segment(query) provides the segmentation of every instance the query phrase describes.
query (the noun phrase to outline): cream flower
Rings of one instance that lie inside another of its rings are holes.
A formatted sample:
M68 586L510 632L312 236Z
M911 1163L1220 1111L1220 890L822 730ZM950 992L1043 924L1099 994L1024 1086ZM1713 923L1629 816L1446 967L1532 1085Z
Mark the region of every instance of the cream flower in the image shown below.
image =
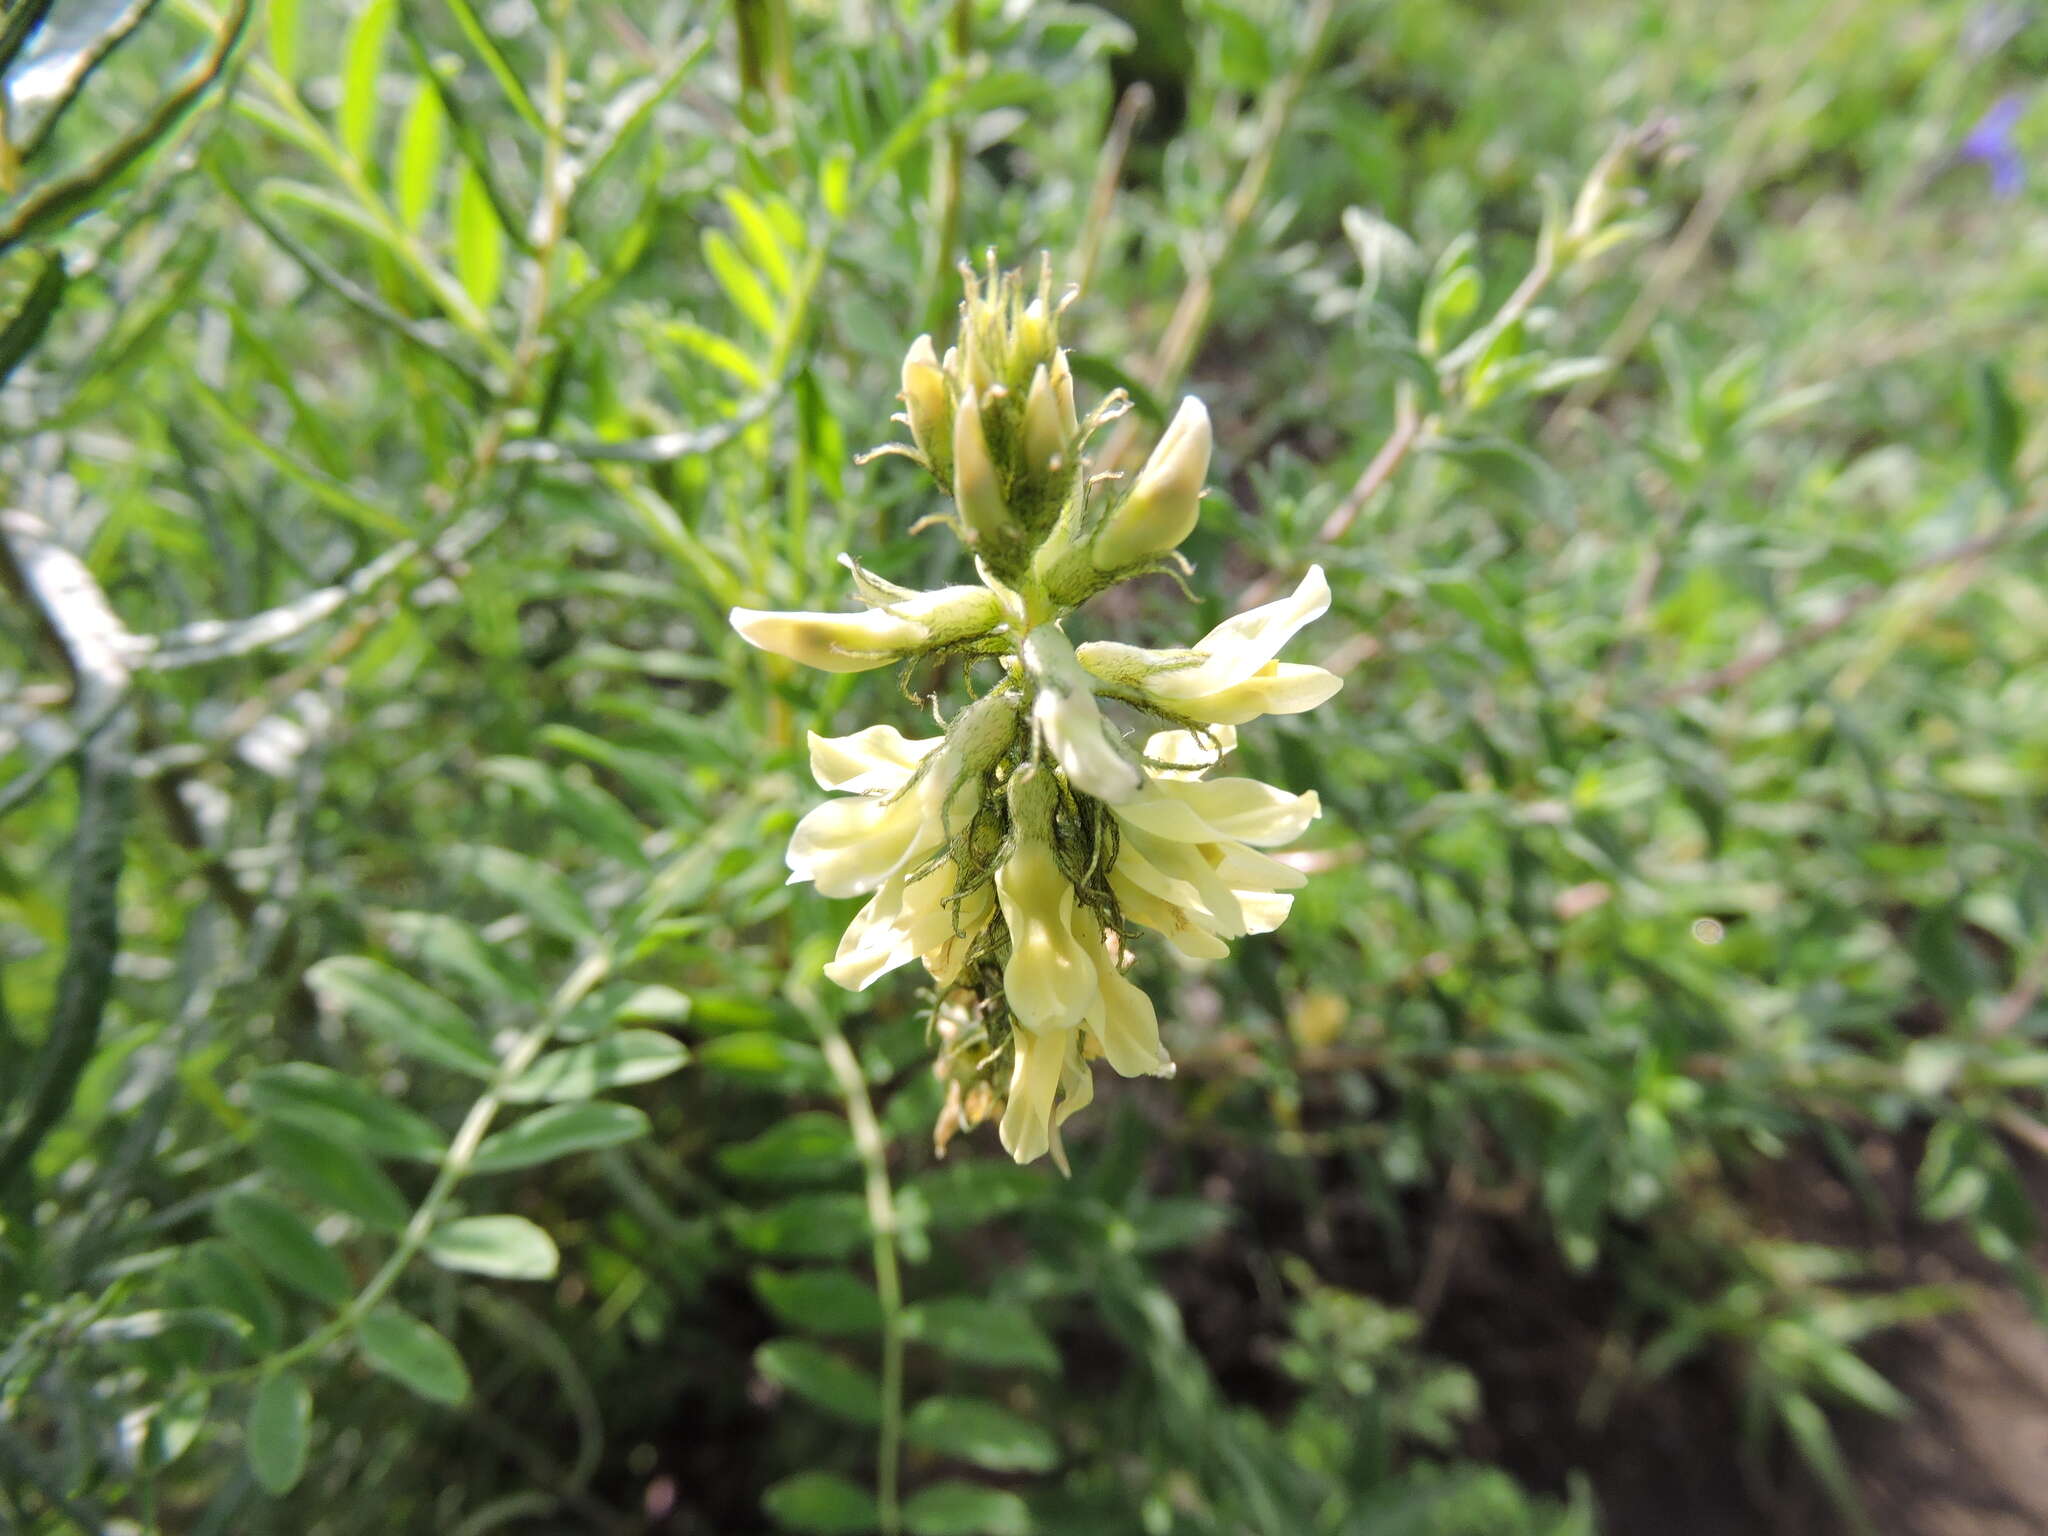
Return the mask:
M1237 725L1266 714L1297 714L1325 701L1341 688L1341 680L1320 667L1276 661L1277 653L1300 629L1327 611L1331 594L1321 566L1314 566L1292 595L1228 619L1187 651L1153 650L1111 642L1086 643L1075 651L1080 665L1114 690L1157 702L1166 712L1196 721Z
M908 594L900 600L859 613L782 612L734 608L729 617L734 629L751 645L827 672L859 672L885 666L937 647L965 642L987 633L1003 620L996 596L982 586L957 586Z
M915 959L923 962L936 983L943 987L957 979L974 942L987 925L995 907L994 892L986 882L956 902L958 867L949 859L915 876L900 872L887 878L846 929L833 961L824 967L825 976L850 991L864 990L879 977Z
M1065 1171L1060 1126L1093 1099L1095 1061L1124 1076L1173 1073L1153 999L1129 978L1135 929L1155 929L1191 959L1226 956L1229 940L1279 926L1305 876L1263 851L1296 838L1321 811L1317 797L1215 772L1245 720L1313 708L1337 691L1339 680L1321 668L1278 660L1287 641L1330 606L1330 587L1318 567L1287 597L1227 620L1188 650L1150 650L1107 641L1074 647L1063 627L1095 595L1164 564L1188 570L1172 553L1197 523L1214 440L1207 408L1186 398L1141 470L1117 485L1086 457L1094 434L1130 405L1116 390L1081 417L1047 264L1032 294L1021 274L998 274L992 252L986 283L969 274L957 342L946 350L920 335L901 360L901 397L912 442L874 450L908 456L931 475L958 515L937 518L964 541L981 584L916 592L842 557L863 613L732 611L731 624L752 645L830 672L859 672L907 661L966 658L969 684L989 689L931 739L910 739L887 725L809 741L812 775L832 796L799 820L786 853L792 880L864 902L841 936L826 977L855 992L916 961L937 983L935 1071L947 1087L934 1143L999 1114L1001 1143L1020 1163L1048 1155ZM1129 742L1105 703L1179 728Z
M1306 883L1301 872L1254 850L1291 841L1321 812L1316 794L1293 795L1248 778L1204 779L1199 776L1220 752L1205 756L1198 738L1188 731L1156 734L1147 744L1147 758L1200 765L1153 777L1144 795L1112 808L1122 831L1119 856L1109 882L1127 919L1161 933L1189 958L1216 959L1228 954L1226 939L1276 929L1291 909L1290 891Z
M851 792L814 808L797 824L787 854L792 883L810 879L827 896L874 895L850 925L826 974L851 990L865 989L875 978L917 957L942 982L954 979L995 907L986 882L955 902L960 875L948 852L974 821L987 772L1015 738L1020 703L1015 693L988 694L957 719L947 737L912 740L884 725L843 737L810 736L811 768L821 787Z
M1074 789L1112 803L1140 793L1147 780L1142 766L1101 712L1088 674L1077 663L1074 649L1057 627L1047 624L1032 631L1024 640L1020 656L1037 690L1033 706L1033 723Z
M1096 970L1074 931L1077 894L1058 867L1051 847L1019 829L1019 845L998 869L995 878L997 896L1013 948L1004 970L1005 994L1018 1026L1035 1033L1072 1029L1080 1024L1099 986Z
M1086 949L1095 968L1098 989L1095 1000L1084 1016L1084 1028L1114 1070L1121 1076L1171 1075L1173 1067L1160 1039L1156 1010L1149 996L1125 977L1120 964L1110 946L1108 933L1087 913L1076 918L1076 936Z
M1093 1100L1093 1077L1082 1051L1082 1035L1076 1028L1041 1032L1013 1031L1013 1063L1007 1101L998 1127L1001 1144L1017 1163L1032 1162L1049 1151L1063 1172L1067 1171L1067 1161L1058 1136L1060 1124Z

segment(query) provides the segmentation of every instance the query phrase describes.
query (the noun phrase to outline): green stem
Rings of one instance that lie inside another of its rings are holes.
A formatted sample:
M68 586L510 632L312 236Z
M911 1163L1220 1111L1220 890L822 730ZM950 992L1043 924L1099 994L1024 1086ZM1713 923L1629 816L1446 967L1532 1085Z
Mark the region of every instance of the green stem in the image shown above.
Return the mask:
M926 330L936 335L944 328L955 286L950 264L959 239L964 175L965 132L958 116L951 116L942 135L939 155L934 168L934 201L938 211L926 287ZM949 66L955 70L964 70L972 44L972 6L969 0L954 0L948 24Z
M876 1476L880 1536L901 1536L900 1473L903 1408L904 1345L902 1284L896 1247L896 1216L887 1163L887 1143L877 1119L858 1060L839 1026L814 1004L807 1009L844 1102L863 1172L872 1239L872 1261L882 1314L881 1409Z
M609 974L613 960L609 948L601 944L587 952L557 990L541 1018L521 1035L503 1060L492 1086L474 1102L443 1157L429 1190L416 1209L388 1258L361 1290L326 1323L295 1344L254 1364L195 1377L189 1385L208 1388L267 1374L317 1354L348 1335L381 1302L409 1266L438 1223L440 1213L472 1167L478 1151L504 1102L504 1089L527 1070L549 1042L562 1019Z
M286 1350L253 1365L199 1378L201 1386L245 1378L312 1356L348 1335L394 1286L431 1234L445 1205L471 1169L478 1151L504 1103L504 1088L524 1073L550 1041L562 1019L610 973L614 958L608 944L601 940L586 951L557 990L540 1018L520 1035L502 1061L490 1088L473 1103L444 1155L430 1187L388 1257L365 1286L325 1324ZM507 358L511 373L503 403L487 425L473 459L468 483L479 486L497 460L513 403L527 391L543 348L548 318L553 258L565 227L568 189L564 166L567 64L558 8L549 51L545 116L547 134L541 183L532 225L532 268L518 336Z
M1163 399L1182 381L1206 332L1212 313L1218 273L1238 251L1246 228L1259 205L1280 144L1292 122L1297 104L1319 62L1324 39L1335 10L1334 0L1311 0L1299 26L1300 50L1291 70L1271 86L1263 103L1256 142L1223 209L1209 260L1190 275L1143 379ZM1113 432L1099 459L1104 469L1128 465L1133 459L1138 430L1135 419L1127 418Z

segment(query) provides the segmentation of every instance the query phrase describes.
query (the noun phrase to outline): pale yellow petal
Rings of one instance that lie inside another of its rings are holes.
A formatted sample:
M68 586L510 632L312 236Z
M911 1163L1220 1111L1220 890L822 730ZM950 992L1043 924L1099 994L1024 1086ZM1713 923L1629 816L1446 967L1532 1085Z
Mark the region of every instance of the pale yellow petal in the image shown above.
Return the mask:
M1196 697L1173 698L1172 705L1179 713L1221 726L1242 724L1265 715L1285 715L1305 712L1327 701L1341 689L1341 679L1322 668L1305 664L1270 662L1244 682Z
M1020 1028L1013 1033L1014 1062L1007 1103L998 1129L1002 1146L1019 1163L1031 1162L1048 1152L1053 1132L1053 1110L1077 1032L1067 1029L1038 1032Z
M1079 1022L1096 988L1094 970L1070 931L1076 896L1045 844L1024 841L1010 855L996 873L997 896L1010 934L1012 952L1005 966L1005 995L1021 1027L1027 1031L1068 1030Z
M878 724L848 736L828 737L812 733L808 737L811 772L822 789L847 793L892 793L906 784L920 762L944 744L944 738L908 739L892 726Z
M794 829L786 856L792 881L812 880L825 896L863 895L873 891L914 852L924 818L918 795L900 794L892 799L859 796L828 800L805 815Z

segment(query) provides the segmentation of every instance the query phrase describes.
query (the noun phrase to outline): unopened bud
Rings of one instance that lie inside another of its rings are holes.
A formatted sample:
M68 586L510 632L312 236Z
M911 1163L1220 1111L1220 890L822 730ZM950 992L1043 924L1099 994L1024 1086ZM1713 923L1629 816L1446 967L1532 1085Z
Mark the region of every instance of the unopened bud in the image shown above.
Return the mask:
M913 439L930 466L944 480L950 478L952 423L947 384L929 335L920 335L912 345L904 361L901 374L902 394Z
M1002 547L1012 536L1008 513L984 431L977 393L971 388L962 395L954 421L954 497L967 531L968 544Z
M1045 367L1041 363L1034 373L1026 401L1023 424L1024 448L1029 469L1037 475L1051 477L1064 467L1071 443L1062 421L1056 392Z
M1184 399L1171 424L1140 473L1130 493L1111 514L1098 533L1089 552L1096 569L1107 571L1127 567L1173 550L1195 525L1212 447L1210 420L1200 400L1191 396Z
M941 765L944 779L933 791L941 797L939 814L950 839L961 838L972 831L987 776L1003 758L1017 738L1023 701L1017 691L1004 689L985 695L956 717L948 727Z
M1050 368L1050 378L1058 408L1062 432L1070 443L1079 435L1079 420L1076 411L1072 376L1065 349L1055 351Z
M904 601L854 614L764 611L734 608L729 617L734 628L750 645L825 671L843 673L870 670L925 651L975 638L1001 622L1001 610L994 595L980 586L956 586L917 594Z
M994 768L1016 739L1022 703L1020 695L1012 689L1002 689L983 696L956 717L948 727L947 740L961 772L981 775Z
M1015 354L1020 361L1033 362L1044 357L1051 349L1052 334L1050 317L1042 300L1034 299L1021 310L1015 329Z

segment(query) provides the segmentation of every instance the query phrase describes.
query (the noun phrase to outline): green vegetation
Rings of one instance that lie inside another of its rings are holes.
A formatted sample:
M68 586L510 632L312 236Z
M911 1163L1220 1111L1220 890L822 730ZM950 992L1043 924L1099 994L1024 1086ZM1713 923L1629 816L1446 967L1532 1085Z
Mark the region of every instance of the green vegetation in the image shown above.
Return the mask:
M1933 1317L2009 1297L2048 1320L2030 1182L2048 1149L2048 507L2039 496L2043 194L2023 174L2048 31L2021 12L1888 0L1489 5L1439 0L1131 0L1097 6L648 0L15 0L0 38L0 1529L28 1532L883 1532L890 1536L1534 1536L1764 1528L1768 1511L1889 1533L1855 1449L1874 1423L1925 1411L1881 1345ZM934 729L921 694L965 698L965 665L829 676L749 648L727 613L843 607L839 552L917 588L965 579L941 492L884 444L910 339L954 331L962 260L988 251L1083 289L1061 320L1083 413L1119 388L1134 407L1094 442L1095 469L1136 470L1187 392L1206 401L1215 441L1184 593L1161 573L1098 598L1087 638L1174 646L1323 567L1333 604L1288 654L1344 677L1334 701L1245 731L1237 771L1320 798L1322 815L1285 856L1310 876L1285 926L1198 964L1148 940L1136 969L1179 1075L1097 1084L1064 1135L1070 1178L950 1119L915 967L850 993L823 975L855 906L786 881L789 831L816 804L806 733ZM1734 1500L1730 1525L1676 1524L1686 1488Z

